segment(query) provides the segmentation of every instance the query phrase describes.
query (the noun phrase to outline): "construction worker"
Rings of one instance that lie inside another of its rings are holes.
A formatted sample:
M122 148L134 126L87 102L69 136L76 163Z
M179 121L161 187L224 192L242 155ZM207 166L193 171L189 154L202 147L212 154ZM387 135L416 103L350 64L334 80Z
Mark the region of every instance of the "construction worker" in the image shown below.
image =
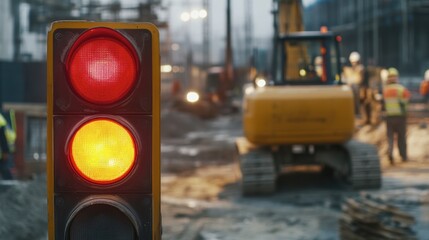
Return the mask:
M393 68L388 68L388 74L387 81L385 87L383 91L385 114L386 126L387 130L388 146L388 156L389 160L392 165L394 164L393 155L393 147L395 135L397 136L397 144L402 161L407 161L407 154L406 131L406 120L407 106L410 96L410 92L403 86L399 82L399 73L397 69Z
M347 83L352 89L354 97L354 104L355 112L357 116L360 116L361 110L360 104L361 100L361 90L364 79L364 67L360 62L360 54L357 52L352 52L349 56L349 60L351 64L351 67L348 67L344 69L345 79Z
M424 102L426 105L427 110L429 110L429 69L425 71L424 78L421 83L420 86L420 93L423 97L424 98Z
M174 79L172 83L172 85L171 92L173 97L175 97L179 95L181 91L181 85L180 80L176 79Z
M5 119L1 113L0 114L0 148L1 152L0 165L0 172L4 180L9 180L13 179L12 175L9 168L9 156L10 150L9 145L7 139L6 129L7 127L7 123Z
M316 69L314 69L316 73L317 77L319 77L321 80L323 76L323 57L321 56L317 56L316 58L315 56L314 63L315 67L314 68Z

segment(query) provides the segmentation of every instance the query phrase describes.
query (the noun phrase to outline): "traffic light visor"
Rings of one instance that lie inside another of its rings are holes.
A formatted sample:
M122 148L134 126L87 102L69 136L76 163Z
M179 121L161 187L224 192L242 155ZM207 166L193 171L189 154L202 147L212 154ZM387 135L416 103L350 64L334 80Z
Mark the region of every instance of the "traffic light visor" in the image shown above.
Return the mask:
M68 53L66 60L66 67L69 81L77 94L87 101L96 104L111 104L125 97L135 84L137 78L139 65L138 56L134 47L127 38L117 31L109 28L100 27L90 29L83 33L73 44Z
M74 134L70 141L69 148L70 160L74 168L80 176L89 181L100 184L109 184L117 182L125 178L132 169L136 161L136 145L135 140L131 132L121 124L115 121L108 119L95 119L81 125Z

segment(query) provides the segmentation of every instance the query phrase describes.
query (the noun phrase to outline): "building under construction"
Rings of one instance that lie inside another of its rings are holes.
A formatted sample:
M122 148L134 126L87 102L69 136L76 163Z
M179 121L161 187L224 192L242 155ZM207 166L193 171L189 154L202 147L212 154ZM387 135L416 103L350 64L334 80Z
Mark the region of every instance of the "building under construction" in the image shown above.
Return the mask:
M363 57L364 64L391 67L389 66L397 67L403 75L409 75L422 76L424 71L429 68L429 32L425 29L429 22L429 0L423 0L320 0L304 8L306 30L317 30L323 25L327 26L333 31L343 36L342 52L343 56L347 56L352 51L359 51Z

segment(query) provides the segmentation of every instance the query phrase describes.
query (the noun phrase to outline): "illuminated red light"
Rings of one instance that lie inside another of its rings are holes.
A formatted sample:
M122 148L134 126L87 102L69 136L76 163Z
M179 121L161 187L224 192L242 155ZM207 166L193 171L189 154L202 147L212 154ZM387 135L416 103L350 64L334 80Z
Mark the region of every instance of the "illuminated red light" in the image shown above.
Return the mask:
M115 30L107 28L93 28L83 33L76 41L67 55L66 66L69 80L76 93L89 102L97 104L110 104L122 99L125 97L135 84L138 73L139 63L138 57L133 46L128 40Z
M342 41L342 37L338 35L337 37L336 35L336 40L337 42L341 42Z

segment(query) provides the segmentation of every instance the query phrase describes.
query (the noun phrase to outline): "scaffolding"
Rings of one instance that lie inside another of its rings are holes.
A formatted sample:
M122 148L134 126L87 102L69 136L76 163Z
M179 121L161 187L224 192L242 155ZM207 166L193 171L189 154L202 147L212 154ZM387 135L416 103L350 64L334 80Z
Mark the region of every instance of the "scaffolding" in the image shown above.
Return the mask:
M429 24L429 0L408 0L386 1L362 0L323 0L306 7L304 11L305 26L307 30L319 30L321 25L326 25L333 31L343 36L343 56L347 56L351 51L360 51L364 64L382 66L388 67L392 66L396 67L403 73L410 75L421 75L425 69L429 68L429 44L427 40L429 36L425 26Z

